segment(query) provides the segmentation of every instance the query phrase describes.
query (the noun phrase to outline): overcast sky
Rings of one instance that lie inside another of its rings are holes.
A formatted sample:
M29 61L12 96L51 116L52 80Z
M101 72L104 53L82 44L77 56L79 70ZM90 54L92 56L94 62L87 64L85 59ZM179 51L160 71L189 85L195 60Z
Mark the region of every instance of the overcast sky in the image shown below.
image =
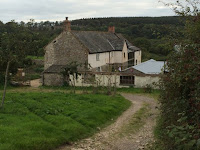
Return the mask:
M159 3L158 4L158 0L0 0L0 20L4 22L4 23L14 19L16 21L23 21L27 22L30 19L34 19L37 21L47 21L45 20L54 21L61 21L65 19L65 17L69 17L70 20L85 18L98 17L113 17L136 16L170 16L174 15L173 11L168 8L163 6L163 4Z

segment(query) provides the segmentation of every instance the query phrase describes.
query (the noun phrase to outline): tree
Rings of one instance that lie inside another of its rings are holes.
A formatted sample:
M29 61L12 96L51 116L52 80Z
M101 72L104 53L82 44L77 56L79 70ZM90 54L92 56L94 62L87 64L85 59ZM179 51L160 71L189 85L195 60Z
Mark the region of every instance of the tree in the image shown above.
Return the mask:
M71 63L67 65L64 69L63 74L65 80L67 78L69 83L70 82L71 82L71 86L72 84L74 91L73 89L73 93L75 93L75 86L77 85L75 85L77 78L78 80L78 75L80 75L78 72L78 67L81 67L79 66L81 65L76 62L71 62ZM71 75L72 79L71 81L70 77Z
M9 26L8 26L11 31L12 28L12 32L11 33L5 32L0 35L0 56L0 61L2 65L1 67L7 70L5 71L4 90L2 98L1 107L2 108L3 108L6 94L6 91L8 79L8 75L10 71L10 68L12 64L16 64L23 61L24 60L26 55L25 54L26 46L25 42L21 39L21 32L19 29L18 31L19 27L15 22L8 22ZM12 68L12 70L18 68L16 67L18 66L14 65L16 68Z
M200 40L199 42L200 34L199 30L200 28L200 15L198 7L200 3L196 0L187 0L183 3L178 0L174 3L166 4L172 7L175 12L176 13L186 18L186 23L184 35L184 39L178 42L178 49L177 46L167 61L167 69L168 73L163 76L161 82L161 89L162 89L160 101L161 103L161 118L160 124L161 134L160 138L161 138L165 145L164 149L176 149L178 150L191 149L195 150L200 149Z
M0 52L1 56L1 59L2 63L8 64L6 66L6 68L5 79L3 95L2 97L1 108L3 108L6 94L7 83L9 70L10 66L10 64L14 59L12 48L12 43L10 38L11 38L7 33L3 33L5 34L1 35L1 43L0 48L1 54Z

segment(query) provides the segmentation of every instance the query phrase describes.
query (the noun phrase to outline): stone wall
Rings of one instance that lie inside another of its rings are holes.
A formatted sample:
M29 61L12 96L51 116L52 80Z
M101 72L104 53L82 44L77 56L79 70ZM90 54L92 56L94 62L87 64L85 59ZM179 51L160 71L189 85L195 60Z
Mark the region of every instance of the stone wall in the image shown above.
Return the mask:
M43 76L43 84L47 86L62 86L64 83L63 75L62 74L50 73L44 73Z
M85 46L84 46L75 38L71 32L62 32L61 34L45 47L45 65L44 69L46 69L52 65L54 64L59 65L66 65L74 61L78 62L84 64L82 63L88 62L88 51Z

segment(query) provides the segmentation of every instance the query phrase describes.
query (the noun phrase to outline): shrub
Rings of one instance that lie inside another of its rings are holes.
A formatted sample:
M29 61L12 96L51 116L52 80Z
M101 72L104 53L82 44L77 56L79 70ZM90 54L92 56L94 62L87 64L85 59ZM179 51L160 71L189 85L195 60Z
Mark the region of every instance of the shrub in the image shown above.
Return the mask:
M160 103L161 101L161 117L163 120L162 124L162 128L164 135L163 135L165 139L162 139L166 142L166 149L175 149L179 150L190 149L197 149L198 144L197 144L200 139L200 78L200 52L199 54L200 47L195 44L187 44L187 46L182 47L179 52L174 52L171 56L168 62L168 67L169 73L162 76L162 89Z
M153 88L152 87L150 84L147 84L143 89L145 93L152 93Z

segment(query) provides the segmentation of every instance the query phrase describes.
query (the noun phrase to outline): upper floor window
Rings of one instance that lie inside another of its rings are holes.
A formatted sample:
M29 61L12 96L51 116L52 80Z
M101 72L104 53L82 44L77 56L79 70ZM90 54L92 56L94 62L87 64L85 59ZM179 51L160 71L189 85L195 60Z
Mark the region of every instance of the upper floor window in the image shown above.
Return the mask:
M125 57L125 52L124 54L124 59Z
M99 61L99 53L97 53L96 56L96 61Z

